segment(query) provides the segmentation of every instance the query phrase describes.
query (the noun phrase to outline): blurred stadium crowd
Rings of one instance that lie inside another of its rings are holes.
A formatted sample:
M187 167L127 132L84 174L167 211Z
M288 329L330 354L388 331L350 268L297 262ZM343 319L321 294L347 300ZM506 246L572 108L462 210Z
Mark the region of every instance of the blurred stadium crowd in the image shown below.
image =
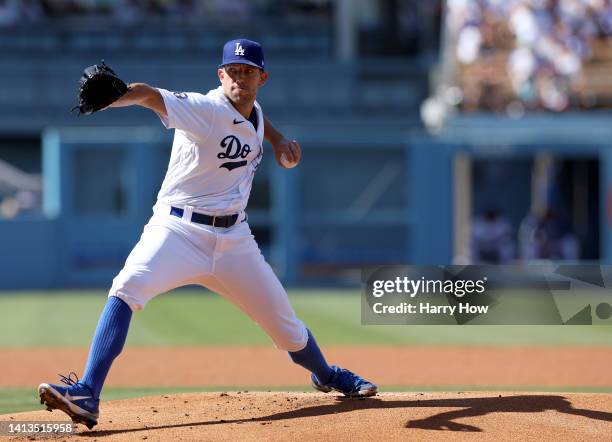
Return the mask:
M171 29L180 38L181 32L189 31L205 36L220 30L236 32L231 27L238 25L245 26L240 32L274 37L267 41L267 47L282 46L282 41L301 39L305 40L338 38L339 29L335 27L339 21L348 22L356 32L358 55L414 55L428 52L437 54L442 10L442 0L423 2L416 0L160 0L0 0L0 46L12 48L21 39L17 31L12 39L6 36L6 31L21 30L29 25L37 26L32 36L41 36L48 32L59 31L69 37L77 32L97 30L106 31L109 25L116 25L117 37L124 31L133 30L132 25L142 24L150 27L141 29L144 38L150 38L151 26L159 26L166 30ZM347 2L351 10L350 18L338 20L337 12L342 15ZM97 40L104 41L104 35L98 35ZM130 46L124 41L121 46ZM291 32L285 32L289 26Z
M23 22L37 22L60 17L64 18L74 16L111 17L122 23L132 23L157 18L183 20L187 21L200 19L204 16L213 18L221 16L238 22L261 15L282 15L286 17L293 15L329 15L331 7L332 0L257 0L253 1L245 0L0 0L0 26L10 26Z
M573 108L605 107L610 101L608 72L612 58L612 47L608 42L612 32L612 2L608 0L448 0L449 31L456 37L454 50L458 66L461 108L468 111L479 110L505 111L511 115L520 115L526 110L564 111Z

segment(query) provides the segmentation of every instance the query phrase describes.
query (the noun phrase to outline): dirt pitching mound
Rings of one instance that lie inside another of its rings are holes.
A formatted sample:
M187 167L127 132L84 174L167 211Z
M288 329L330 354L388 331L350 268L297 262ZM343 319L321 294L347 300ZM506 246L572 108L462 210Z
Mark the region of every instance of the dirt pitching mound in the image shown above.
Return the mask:
M612 353L608 347L334 347L328 347L325 352L328 361L341 361L343 367L347 367L381 386L421 386L425 391L430 386L443 387L447 390L474 389L536 390L540 389L563 391L563 386L610 389L611 379ZM192 387L196 390L203 386L224 389L233 384L234 389L250 386L253 390L271 387L306 386L309 381L308 373L300 366L290 363L286 353L273 348L259 347L179 347L175 348L153 347L130 347L116 360L105 385L109 387ZM24 387L33 388L41 382L58 382L57 373L64 373L85 366L88 355L88 348L37 348L15 349L5 348L0 350L2 365L0 387ZM452 372L448 367L452 360Z
M436 440L480 439L485 440L515 439L524 440L600 440L612 435L612 396L607 394L485 393L456 392L452 393L382 393L378 397L361 400L317 393L291 393L231 392L227 393L198 393L166 395L102 403L99 424L92 432L78 425L76 434L46 437L55 440L117 441L134 440L288 440ZM0 416L0 421L66 421L65 415L57 411L51 412L41 411ZM20 436L8 440L23 440L29 437ZM29 440L44 440L39 435Z

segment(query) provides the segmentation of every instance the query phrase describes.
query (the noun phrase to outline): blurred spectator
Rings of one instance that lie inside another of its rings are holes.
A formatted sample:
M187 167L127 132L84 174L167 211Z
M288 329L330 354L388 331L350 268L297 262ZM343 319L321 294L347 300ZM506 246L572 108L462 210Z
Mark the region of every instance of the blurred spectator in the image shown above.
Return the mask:
M141 21L145 14L145 10L143 6L141 1L137 0L118 0L117 5L113 10L113 16L119 21L125 24L133 24Z
M515 256L515 245L513 240L512 227L509 219L496 208L489 208L481 214L472 222L470 239L471 263L506 264L512 261Z
M38 0L0 0L0 27L9 27L18 23L29 23L39 21L42 17L44 13L41 2Z
M11 26L18 21L19 17L19 0L0 0L0 26L5 27Z
M1 191L0 194L0 218L12 218L26 214L30 215L33 214L39 215L42 211L42 193L38 191L20 190L15 193L3 196Z
M12 218L22 214L39 214L42 210L42 180L41 176L37 174L27 173L0 158L0 218Z
M578 259L580 255L579 251L580 249L578 240L576 236L572 231L568 222L561 218L555 210L549 208L543 211L543 213L536 215L529 213L521 224L519 232L519 239L521 247L521 258L528 261L544 259L545 260L568 260L573 261Z

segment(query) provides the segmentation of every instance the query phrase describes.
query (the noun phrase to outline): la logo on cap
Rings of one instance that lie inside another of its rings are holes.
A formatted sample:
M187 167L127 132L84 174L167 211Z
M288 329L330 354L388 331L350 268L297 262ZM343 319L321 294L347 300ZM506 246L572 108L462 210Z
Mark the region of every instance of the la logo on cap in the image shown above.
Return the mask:
M262 47L259 43L246 39L237 39L228 41L224 44L221 64L219 66L220 68L226 65L234 63L241 64L245 64L257 67L263 70L264 66L264 56ZM2 0L0 0L1 5Z

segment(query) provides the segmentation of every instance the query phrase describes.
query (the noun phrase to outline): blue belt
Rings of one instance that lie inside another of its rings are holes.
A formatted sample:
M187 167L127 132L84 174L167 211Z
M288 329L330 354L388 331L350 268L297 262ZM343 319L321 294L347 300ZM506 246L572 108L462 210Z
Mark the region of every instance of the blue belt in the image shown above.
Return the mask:
M222 216L211 216L199 213L193 212L191 218L191 222L208 225L215 227L223 227L225 228L233 226L236 222L239 216L238 214ZM183 217L184 209L178 208L172 206L170 212L171 215L181 218Z

